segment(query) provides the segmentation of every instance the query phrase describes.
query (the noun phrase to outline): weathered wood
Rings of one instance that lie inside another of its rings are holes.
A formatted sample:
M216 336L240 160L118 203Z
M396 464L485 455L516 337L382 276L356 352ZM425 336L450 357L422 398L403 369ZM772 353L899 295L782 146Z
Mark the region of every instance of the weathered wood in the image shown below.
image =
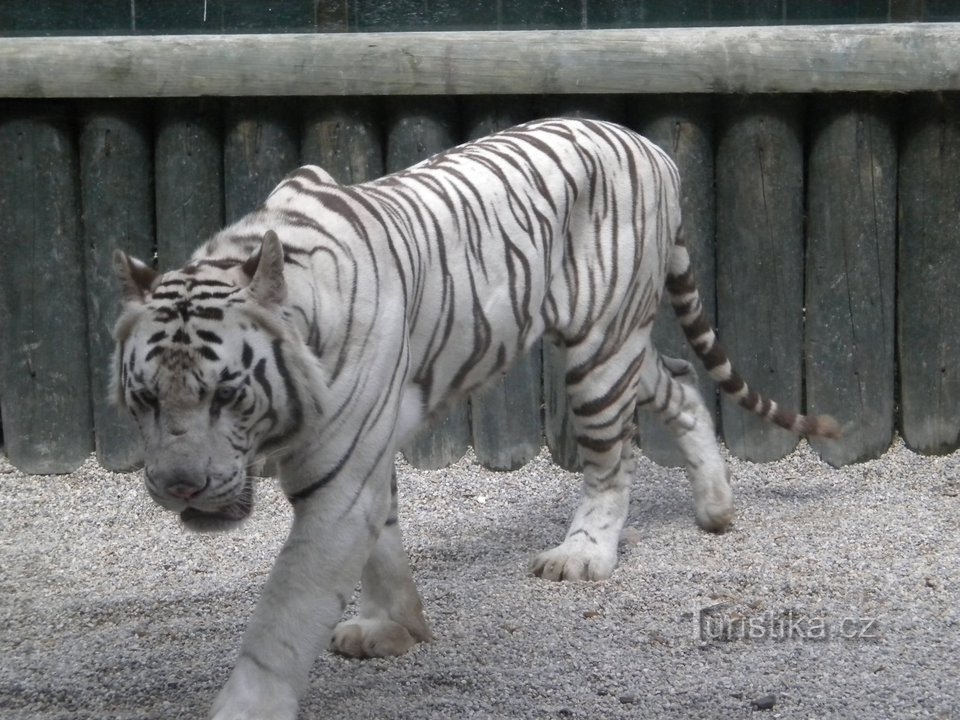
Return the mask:
M909 447L925 453L951 452L960 445L960 344L960 229L960 97L953 95L911 97L903 133L899 180L898 341L902 433Z
M299 123L295 120L289 103L281 99L238 98L226 101L224 112L224 187L225 221L230 224L258 207L284 176L299 165L300 155Z
M717 239L717 307L720 337L735 366L754 389L790 408L801 407L803 334L803 152L798 100L791 97L749 97L724 100L717 134L716 169ZM798 438L727 401L721 404L722 434L727 445L736 456L761 462L780 458L795 448Z
M380 126L377 122L376 104L367 98L325 98L310 102L305 109L301 135L301 161L305 164L316 164L328 171L339 183L347 185L374 179L384 174L384 157Z
M95 444L99 463L107 469L120 471L135 468L142 460L142 443L135 424L129 414L113 405L109 396L110 358L113 348L111 332L120 310L120 287L113 270L112 255L119 248L140 258L151 258L154 250L154 195L152 166L153 146L144 106L126 101L102 101L86 106L81 124L79 142L83 230L86 259L86 285Z
M33 103L24 106L0 108L0 321L0 407L7 454L13 464L29 473L70 473L85 460L93 448L88 359L83 247L80 228L78 163L68 106Z
M454 145L459 138L458 109L454 100L445 98L430 98L424 99L408 98L395 101L388 131L386 154L386 170L390 172L402 169ZM436 419L421 431L402 451L412 465L422 468L441 468L459 459L466 451L470 441L469 411L467 401L461 401L450 408L446 414Z
M808 164L806 329L806 405L809 412L833 414L844 426L844 438L830 441L812 439L812 444L826 461L836 466L880 456L890 445L894 430L896 218L896 137L889 107L874 96L847 95L818 98L811 104L812 133Z
M471 396L470 404L473 445L479 462L486 467L499 470L508 470L520 467L537 455L542 445L541 396L541 345L539 341L529 354L520 360L501 378ZM511 126L528 118L529 113L524 111L525 103L515 99L485 98L470 98L464 108L467 138L478 138Z
M155 158L157 258L161 269L180 268L203 241L222 227L224 220L223 162L220 107L219 101L205 100L170 100L159 105Z
M715 299L715 226L712 100L709 96L655 96L638 98L631 101L632 125L666 151L677 165L681 179L681 203L684 237L693 261L703 303L712 324L716 322ZM665 292L652 333L654 342L661 353L686 359L697 368L701 393L716 418L717 389L684 336ZM684 459L674 438L655 414L641 410L638 416L641 446L645 455L662 465L675 466L684 465Z
M8 38L0 39L0 96L27 98L74 97L318 96L351 95L606 93L733 93L944 90L960 89L960 23L918 23L866 25L655 28L618 30L208 35L98 37Z

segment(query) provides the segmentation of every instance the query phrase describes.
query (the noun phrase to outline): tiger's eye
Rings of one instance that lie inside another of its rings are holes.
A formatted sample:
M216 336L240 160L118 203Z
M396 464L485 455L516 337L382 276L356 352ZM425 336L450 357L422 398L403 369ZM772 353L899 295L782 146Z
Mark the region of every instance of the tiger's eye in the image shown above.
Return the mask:
M236 396L237 390L235 387L223 385L218 387L214 395L215 401L220 404L225 404L231 401Z

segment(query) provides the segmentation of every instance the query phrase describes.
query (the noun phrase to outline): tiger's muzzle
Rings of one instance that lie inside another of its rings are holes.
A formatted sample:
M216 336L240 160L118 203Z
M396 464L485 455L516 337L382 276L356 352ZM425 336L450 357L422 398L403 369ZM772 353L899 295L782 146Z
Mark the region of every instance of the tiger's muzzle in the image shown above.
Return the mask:
M191 472L175 466L168 466L160 468L147 465L144 475L147 488L151 496L161 507L179 513L181 520L189 529L202 532L225 530L245 520L253 510L253 479L245 474L242 470L233 472Z

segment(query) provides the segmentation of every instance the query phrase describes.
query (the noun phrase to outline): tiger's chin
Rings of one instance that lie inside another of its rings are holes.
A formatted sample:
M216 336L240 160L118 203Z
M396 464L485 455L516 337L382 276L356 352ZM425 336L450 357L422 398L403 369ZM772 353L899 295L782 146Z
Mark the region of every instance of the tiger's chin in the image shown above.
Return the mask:
M209 510L187 507L178 514L182 523L188 530L205 533L229 531L243 523L251 515L253 508L253 490L251 481L248 479L240 496L235 502L217 509Z
M243 523L250 516L252 509L252 503L238 504L215 511L206 511L188 507L179 514L181 522L186 528L192 531L204 533L225 532L233 529Z

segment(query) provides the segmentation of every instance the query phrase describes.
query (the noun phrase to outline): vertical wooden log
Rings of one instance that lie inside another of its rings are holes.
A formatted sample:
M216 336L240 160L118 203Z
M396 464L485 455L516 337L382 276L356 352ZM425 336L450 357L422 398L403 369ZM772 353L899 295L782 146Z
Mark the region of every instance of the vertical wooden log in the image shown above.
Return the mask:
M89 104L83 117L79 139L81 190L86 261L88 324L95 438L98 460L107 469L120 471L135 468L142 460L142 444L136 427L129 415L112 404L109 396L110 358L113 349L112 328L120 311L120 288L112 266L112 253L118 248L147 261L152 260L154 249L154 206L153 202L152 145L144 107L139 103L114 101Z
M681 206L684 237L694 265L703 303L711 323L716 324L715 296L716 292L714 176L712 102L708 96L644 96L636 99L631 109L632 123L639 131L666 151L677 165L681 179ZM684 336L665 292L651 337L661 353L686 359L697 368L700 390L708 407L716 418L717 389ZM641 446L645 455L664 466L683 466L684 459L672 435L654 413L641 410L638 416Z
M530 353L519 361L501 378L471 396L470 404L473 445L479 462L486 467L498 470L507 470L519 468L538 454L542 444L541 399L541 345L539 341ZM465 126L467 139L478 138L511 126L526 119L522 102L512 99L478 97L468 99L465 105Z
M717 248L717 301L720 335L733 363L753 388L790 408L801 407L803 331L803 160L799 102L795 97L757 97L733 98L723 101L716 156ZM731 403L721 404L722 434L730 450L739 457L761 462L776 459L788 454L797 444L797 438Z
M220 105L216 100L164 100L159 106L155 158L157 260L163 270L182 266L201 243L221 228L224 221L223 176Z
M542 355L543 360L544 430L547 443L554 461L566 469L580 469L579 454L574 432L569 417L567 392L565 385L566 363L566 351L563 346L548 341L543 343ZM624 110L622 98L614 96L594 96L587 98L575 98L564 96L550 96L540 99L537 109L543 114L571 117L584 117L617 121L622 121Z
M372 180L384 174L383 146L374 102L366 98L319 99L309 104L304 115L302 130L301 161L306 164L315 164L324 168L341 184L348 185Z
M896 189L896 137L888 108L873 96L844 95L818 98L812 103L812 137L808 168L806 335L806 404L809 412L833 414L844 426L844 437L835 441L811 440L823 459L836 466L880 456L890 445L894 428L895 374L894 340Z
M83 250L80 223L78 163L69 106L39 102L4 107L0 115L0 327L0 407L7 454L13 464L28 473L62 473L74 471L93 449L90 398Z
M456 144L458 138L458 107L452 99L437 97L424 98L406 98L398 100L394 106L387 137L386 168L390 173L404 168ZM470 436L468 404L464 401L451 408L446 415L422 430L403 452L410 463L419 468L437 468L445 466L459 459L467 449Z
M898 332L902 432L908 446L923 453L946 453L960 446L960 347L960 235L960 96L954 93L942 95L922 95L909 98L900 163L899 185Z
M277 98L238 98L227 101L225 109L224 162L224 195L226 223L231 223L257 208L284 176L299 165L300 147L298 123L294 121L287 102Z

